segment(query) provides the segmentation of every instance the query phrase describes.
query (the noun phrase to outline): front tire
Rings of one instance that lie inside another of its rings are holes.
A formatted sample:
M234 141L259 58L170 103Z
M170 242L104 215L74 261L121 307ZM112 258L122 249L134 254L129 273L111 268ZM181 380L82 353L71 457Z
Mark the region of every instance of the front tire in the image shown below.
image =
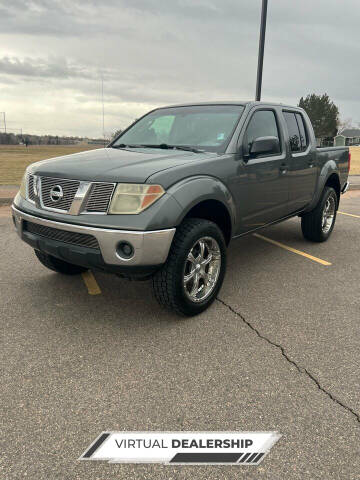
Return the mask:
M209 307L216 297L222 285L226 268L226 246L223 234L215 223L202 219L191 218L184 220L177 230L166 263L153 277L153 287L155 296L159 303L181 315L192 316L200 313Z
M37 250L34 250L37 257L42 264L47 268L58 273L69 275L75 275L80 274L88 270L87 268L72 264L69 263L47 254Z
M331 187L326 186L318 203L314 210L304 215L301 219L301 225L303 236L307 239L314 242L324 242L329 238L333 230L335 224L338 205L338 198L335 190Z

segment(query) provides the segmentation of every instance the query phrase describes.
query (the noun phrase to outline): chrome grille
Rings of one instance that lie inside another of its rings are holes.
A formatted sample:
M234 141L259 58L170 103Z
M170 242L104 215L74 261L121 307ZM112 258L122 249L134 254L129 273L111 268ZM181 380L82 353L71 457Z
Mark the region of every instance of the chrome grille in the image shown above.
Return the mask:
M73 232L63 230L45 226L26 221L24 224L24 230L37 235L51 239L66 243L83 246L94 249L99 249L99 245L97 239L92 235Z
M91 212L106 213L114 190L115 185L110 183L102 183L93 183L91 187L88 199L84 207L84 211Z
M61 179L57 178L47 177L41 177L41 197L44 207L54 209L61 210L67 212L70 208L76 193L80 184L80 182L76 180ZM63 197L59 201L55 202L51 199L50 194L51 189L56 185L60 185L63 191Z
M34 176L30 174L28 176L28 198L29 200L34 202L36 197L34 191Z

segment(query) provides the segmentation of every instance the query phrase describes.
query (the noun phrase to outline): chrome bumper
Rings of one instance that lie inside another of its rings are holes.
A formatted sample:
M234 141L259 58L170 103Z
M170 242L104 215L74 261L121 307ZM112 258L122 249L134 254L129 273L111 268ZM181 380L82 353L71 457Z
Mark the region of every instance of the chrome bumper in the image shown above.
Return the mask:
M163 230L149 231L131 231L89 227L59 222L41 218L22 212L12 205L12 211L17 232L22 237L23 221L27 221L53 228L66 231L91 235L97 239L102 256L105 263L111 265L124 265L131 266L160 265L166 261L176 228ZM134 250L134 254L131 258L127 259L120 256L117 251L117 247L120 242L127 242L131 244Z

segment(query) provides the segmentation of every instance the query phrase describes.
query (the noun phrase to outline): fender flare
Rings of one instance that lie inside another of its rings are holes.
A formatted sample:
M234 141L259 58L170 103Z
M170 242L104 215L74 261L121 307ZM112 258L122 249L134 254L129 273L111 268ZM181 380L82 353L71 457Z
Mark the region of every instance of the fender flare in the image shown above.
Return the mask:
M224 183L215 177L204 175L196 175L182 180L171 186L167 191L178 203L181 208L181 213L176 220L175 225L179 225L193 207L202 202L208 200L214 200L223 204L230 216L232 232L236 223L236 209L235 202L231 193Z
M340 184L340 177L339 170L335 161L333 160L329 160L322 166L317 182L314 195L312 200L308 206L303 213L309 212L315 208L319 201L322 193L327 182L331 175L335 173L338 178Z

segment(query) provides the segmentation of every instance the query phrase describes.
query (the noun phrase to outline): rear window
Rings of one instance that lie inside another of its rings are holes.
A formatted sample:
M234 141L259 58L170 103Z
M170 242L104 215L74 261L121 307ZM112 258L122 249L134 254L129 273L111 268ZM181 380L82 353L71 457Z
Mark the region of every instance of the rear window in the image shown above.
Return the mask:
M285 111L283 112L288 131L289 136L290 148L292 152L300 152L306 150L307 146L307 138L305 126L302 115L300 113Z
M301 148L302 150L306 150L308 143L308 141L305 126L303 118L301 114L300 113L296 113L296 117L299 128L300 136Z

